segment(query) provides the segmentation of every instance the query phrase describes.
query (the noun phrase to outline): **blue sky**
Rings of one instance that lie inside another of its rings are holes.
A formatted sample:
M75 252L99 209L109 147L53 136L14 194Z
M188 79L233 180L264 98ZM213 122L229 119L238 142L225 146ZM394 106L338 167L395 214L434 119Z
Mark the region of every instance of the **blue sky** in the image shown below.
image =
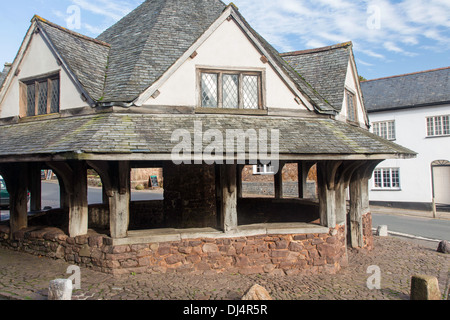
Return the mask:
M352 41L359 73L367 79L371 79L450 66L450 0L364 0L360 1L346 0L234 0L240 11L253 27L281 52L309 49L348 41ZM144 0L17 0L15 1L2 1L0 13L0 63L13 61L32 19L35 13L53 22L91 37L95 37L140 4Z

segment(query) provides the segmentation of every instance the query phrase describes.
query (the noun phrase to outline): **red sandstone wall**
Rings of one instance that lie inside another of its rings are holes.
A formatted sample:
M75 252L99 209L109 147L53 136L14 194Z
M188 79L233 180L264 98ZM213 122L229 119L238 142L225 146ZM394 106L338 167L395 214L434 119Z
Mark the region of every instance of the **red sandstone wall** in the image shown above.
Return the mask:
M345 235L343 226L331 230L329 234L287 235L270 235L254 236L225 239L197 239L174 242L117 246L110 246L110 239L102 235L92 233L88 235L70 238L57 228L47 228L43 229L31 228L15 233L13 240L8 237L9 228L0 225L0 245L13 249L48 257L61 259L100 271L119 275L133 272L148 273L189 272L200 274L209 273L232 273L251 274L266 273L274 275L297 274L336 273L347 260L345 249Z

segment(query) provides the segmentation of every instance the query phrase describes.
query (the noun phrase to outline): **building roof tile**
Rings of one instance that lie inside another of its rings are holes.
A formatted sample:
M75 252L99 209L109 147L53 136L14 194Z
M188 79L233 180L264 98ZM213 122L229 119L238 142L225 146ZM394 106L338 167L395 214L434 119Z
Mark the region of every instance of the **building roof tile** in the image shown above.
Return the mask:
M450 67L443 68L377 79L361 82L362 89L366 107L369 113L373 112L391 110L441 104L450 104Z

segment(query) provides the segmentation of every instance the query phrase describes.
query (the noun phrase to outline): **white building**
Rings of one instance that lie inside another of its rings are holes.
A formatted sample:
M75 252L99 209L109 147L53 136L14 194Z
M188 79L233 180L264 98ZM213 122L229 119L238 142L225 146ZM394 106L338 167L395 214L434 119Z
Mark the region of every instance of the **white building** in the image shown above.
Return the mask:
M397 160L386 160L377 167L370 183L370 197L371 203L397 207L422 208L430 210L434 208L433 202L439 210L450 206L450 127L449 123L450 111L450 67L367 81L361 84L365 101L365 105L369 114L372 132L413 150L418 153L417 158L409 161Z

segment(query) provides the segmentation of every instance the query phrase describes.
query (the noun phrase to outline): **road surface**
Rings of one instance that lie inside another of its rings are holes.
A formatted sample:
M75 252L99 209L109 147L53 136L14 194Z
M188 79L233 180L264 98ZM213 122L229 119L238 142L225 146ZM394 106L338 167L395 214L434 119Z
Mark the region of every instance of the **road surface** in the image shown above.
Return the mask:
M372 213L373 224L373 228L377 228L380 225L388 225L388 231L392 231L436 240L446 240L450 241L450 220L446 220L418 217L402 216Z

